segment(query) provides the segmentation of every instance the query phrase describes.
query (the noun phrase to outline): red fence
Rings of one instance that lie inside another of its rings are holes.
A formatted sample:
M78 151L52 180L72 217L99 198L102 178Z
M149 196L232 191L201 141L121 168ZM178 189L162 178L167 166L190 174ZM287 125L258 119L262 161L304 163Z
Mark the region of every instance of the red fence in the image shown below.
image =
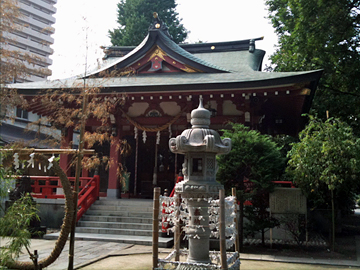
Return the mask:
M100 179L98 175L93 176L95 177L80 177L79 182L79 189L80 191L78 197L78 205L77 222L81 217L88 209L99 197ZM62 187L60 182L59 177L37 176L30 176L31 180L32 196L36 198L59 199L65 198L63 194L56 194L57 189ZM75 177L68 177L73 187L75 182Z

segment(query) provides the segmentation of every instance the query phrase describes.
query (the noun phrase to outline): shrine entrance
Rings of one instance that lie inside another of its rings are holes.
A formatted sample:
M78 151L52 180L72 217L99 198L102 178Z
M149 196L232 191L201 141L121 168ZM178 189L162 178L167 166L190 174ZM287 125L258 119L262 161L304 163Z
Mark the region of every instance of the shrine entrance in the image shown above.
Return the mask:
M183 157L171 153L168 146L168 135L165 134L161 136L159 144L156 145L156 133L148 133L145 144L141 137L138 140L138 149L137 162L136 159L136 139L132 136L126 136L124 137L130 145L132 150L130 156L122 158L123 164L130 173L129 184L129 190L130 196L145 198L152 198L153 187L157 186L161 187L162 192L167 188L170 193L175 184L176 178L176 173L178 173L181 168L183 161ZM156 166L156 183L154 183L154 179L155 163L157 163ZM157 152L157 161L155 162L155 152Z
M107 192L108 186L109 170L105 167L107 167L106 164L100 163L99 167L97 169L98 174L100 178L100 195L101 193L103 197L106 192ZM110 155L110 142L106 141L101 144L96 143L92 148L94 149L101 161L104 157L109 157ZM91 171L93 172L90 172L90 175L94 175L95 171Z

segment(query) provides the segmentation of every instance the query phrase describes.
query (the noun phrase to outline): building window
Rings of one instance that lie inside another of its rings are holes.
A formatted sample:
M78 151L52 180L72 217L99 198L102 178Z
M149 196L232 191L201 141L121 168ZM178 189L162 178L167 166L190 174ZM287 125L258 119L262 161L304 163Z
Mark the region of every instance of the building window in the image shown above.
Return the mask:
M28 119L28 113L27 111L20 108L16 108L16 117L24 119Z

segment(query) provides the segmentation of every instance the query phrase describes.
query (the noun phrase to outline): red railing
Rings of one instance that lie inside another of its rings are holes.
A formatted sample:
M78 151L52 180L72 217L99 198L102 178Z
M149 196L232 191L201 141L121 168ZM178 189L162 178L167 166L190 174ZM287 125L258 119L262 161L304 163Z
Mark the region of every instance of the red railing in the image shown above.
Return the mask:
M289 181L272 181L273 183L278 184L284 185L288 185L292 188L296 188L295 184L293 182Z
M77 221L80 221L79 220L82 216L89 208L99 197L100 183L100 179L98 175L95 175L87 184L79 193L78 208L77 217Z
M79 182L79 189L80 191L78 197L78 205L77 222L81 217L89 208L99 197L100 183L100 179L98 175L93 176L95 177L80 177ZM32 183L31 185L32 189L32 196L36 198L59 199L65 198L64 194L56 194L57 189L62 187L60 183L59 177L37 176L30 176ZM75 182L75 177L68 177L73 187Z

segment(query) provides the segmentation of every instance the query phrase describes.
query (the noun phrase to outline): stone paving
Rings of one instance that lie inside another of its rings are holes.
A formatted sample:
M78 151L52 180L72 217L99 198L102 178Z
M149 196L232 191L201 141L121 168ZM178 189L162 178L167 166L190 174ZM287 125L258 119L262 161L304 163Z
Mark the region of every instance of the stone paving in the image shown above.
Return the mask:
M116 243L112 242L92 241L83 241L77 240L75 243L75 252L74 267L77 268L83 265L89 264L93 262L97 261L108 256L125 250L134 246L133 244ZM55 240L32 239L31 244L30 251L38 250L39 260L47 257L52 251L55 245ZM45 269L61 270L59 269L67 269L68 265L69 241L68 241L63 250L59 258L52 264ZM23 253L19 258L19 261L30 261L29 257L27 253ZM150 247L140 248L143 246L139 246L138 250L140 253L144 251L148 252ZM3 238L0 238L0 246L4 246L7 240Z

